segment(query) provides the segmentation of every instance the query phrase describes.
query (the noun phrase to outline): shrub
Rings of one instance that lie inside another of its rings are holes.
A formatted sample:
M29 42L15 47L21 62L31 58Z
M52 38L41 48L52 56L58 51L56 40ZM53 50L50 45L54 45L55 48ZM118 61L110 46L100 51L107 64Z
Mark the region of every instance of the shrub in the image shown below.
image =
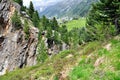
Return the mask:
M20 29L22 25L22 23L20 19L20 16L19 16L17 11L15 11L15 12L11 19L12 20L12 24L15 28L16 29Z
M71 80L91 80L89 79L91 74L92 74L92 70L94 69L92 65L91 64L87 65L83 62L86 62L84 60L81 62L80 63L78 66L74 67L74 68L70 73L69 75L70 79Z
M23 28L26 35L25 38L28 39L29 37L30 32L29 31L29 25L26 19L24 22L24 28Z

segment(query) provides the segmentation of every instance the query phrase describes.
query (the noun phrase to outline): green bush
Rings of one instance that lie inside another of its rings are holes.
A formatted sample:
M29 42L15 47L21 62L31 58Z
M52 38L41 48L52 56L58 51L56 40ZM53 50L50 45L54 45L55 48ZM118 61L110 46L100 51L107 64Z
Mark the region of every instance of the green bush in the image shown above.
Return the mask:
M27 20L25 20L24 23L24 29L23 27L25 34L25 38L28 39L30 34L29 29L29 25Z
M16 29L20 29L22 25L22 23L20 19L20 16L19 16L17 11L15 11L15 12L11 19L12 20L12 24L15 28Z

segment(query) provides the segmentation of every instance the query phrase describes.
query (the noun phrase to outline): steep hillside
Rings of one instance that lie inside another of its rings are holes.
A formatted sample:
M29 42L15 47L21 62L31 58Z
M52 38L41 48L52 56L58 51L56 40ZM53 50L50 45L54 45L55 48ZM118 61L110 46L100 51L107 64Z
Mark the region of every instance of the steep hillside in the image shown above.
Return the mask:
M98 80L102 80L100 79L107 80L111 80L109 79L115 80L119 80L120 78L120 60L119 62L120 55L119 50L120 52L120 36L117 36L109 40L102 42L97 41L91 42L85 45L83 45L78 48L74 50L70 50L64 51L57 55L50 57L52 58L47 59L45 63L39 64L35 66L23 69L19 69L9 73L5 75L0 77L0 80L14 80L12 79L19 80L79 80L77 79L84 80L92 80L90 79Z
M76 16L85 16L88 12L91 7L91 4L99 0L63 0L59 2L54 5L48 7L44 10L41 12L40 11L40 15L45 15L49 17L55 16L59 17L63 17L67 16L71 17Z

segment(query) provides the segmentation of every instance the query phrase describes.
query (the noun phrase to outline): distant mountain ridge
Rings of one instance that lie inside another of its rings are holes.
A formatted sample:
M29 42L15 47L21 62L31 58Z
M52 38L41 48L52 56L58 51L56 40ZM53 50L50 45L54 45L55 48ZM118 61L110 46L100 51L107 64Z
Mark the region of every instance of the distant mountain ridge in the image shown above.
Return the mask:
M88 12L91 7L91 4L98 1L99 0L62 0L58 2L53 5L48 6L45 8L43 8L45 9L41 11L38 6L37 9L39 11L40 15L46 15L48 17L54 17L52 16L60 17L64 17L69 16L67 17L81 16L85 16Z
M44 11L44 10L50 6L54 5L63 0L42 0L40 1L33 1L33 2L35 9L36 9L40 12Z

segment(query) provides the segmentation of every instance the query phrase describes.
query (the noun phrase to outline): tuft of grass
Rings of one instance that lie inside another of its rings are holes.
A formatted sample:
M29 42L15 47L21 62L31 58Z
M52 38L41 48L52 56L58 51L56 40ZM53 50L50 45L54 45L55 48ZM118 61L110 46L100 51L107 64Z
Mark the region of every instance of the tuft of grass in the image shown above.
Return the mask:
M86 60L83 58L80 62L78 66L77 66L71 71L69 76L70 78L70 80L80 80L78 79L83 80L89 80L90 75L91 75L94 68L92 64L88 64L87 66Z
M105 48L101 48L103 49L98 50L98 55L101 56L109 54L109 50L108 52Z
M83 49L83 54L88 55L86 54L90 54L94 51L97 50L101 47L100 42L96 41L95 42L91 42L86 45Z

